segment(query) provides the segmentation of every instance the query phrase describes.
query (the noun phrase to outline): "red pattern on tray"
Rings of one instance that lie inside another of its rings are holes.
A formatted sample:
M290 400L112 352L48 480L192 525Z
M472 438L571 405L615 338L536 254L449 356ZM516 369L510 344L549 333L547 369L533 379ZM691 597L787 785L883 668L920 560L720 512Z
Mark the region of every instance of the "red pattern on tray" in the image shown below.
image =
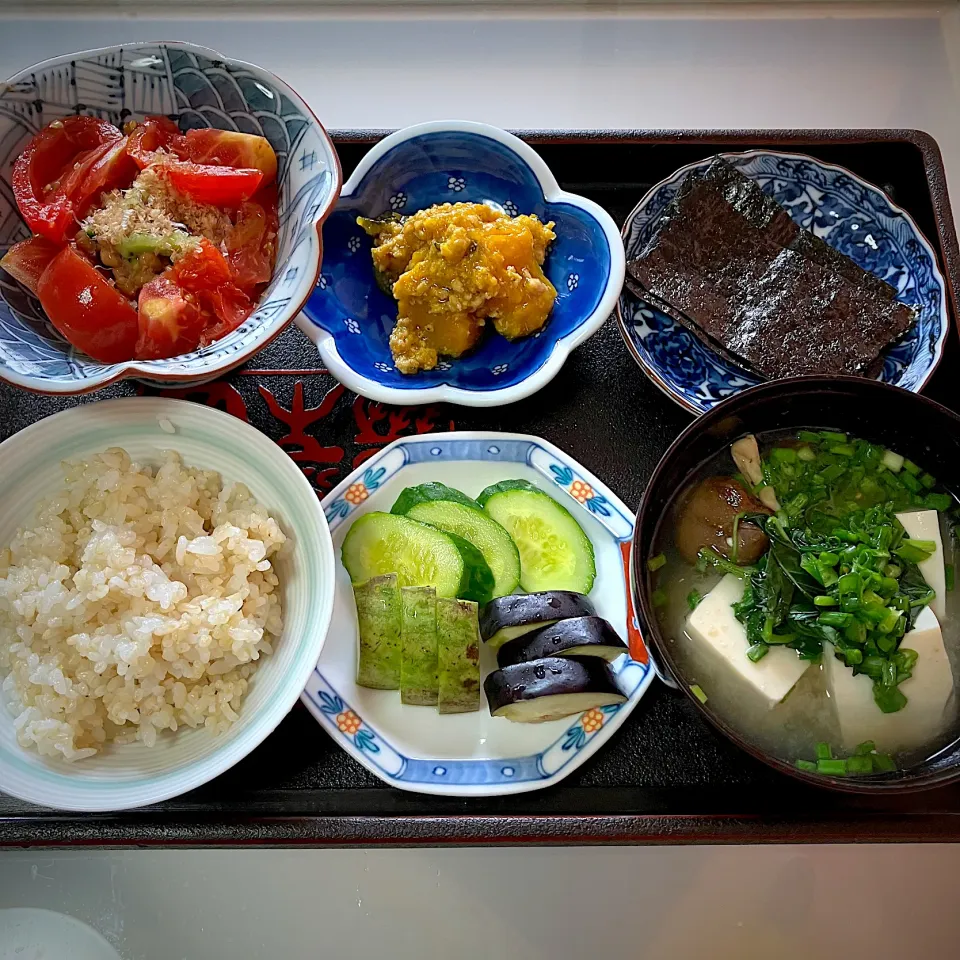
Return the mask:
M320 496L333 487L341 477L391 442L402 436L456 429L454 419L442 419L441 407L391 407L350 393L335 381L317 406L306 406L304 387L305 378L329 376L324 370L271 370L241 370L235 376L254 377L258 393L265 403L270 416L288 431L276 441L300 467ZM176 389L152 391L158 395L203 403L220 409L267 432L263 423L252 420L245 395L229 380L217 380L206 384ZM347 453L342 445L324 442L316 435L317 425L329 417L344 397L349 397L356 429L353 443L362 448L346 464ZM289 408L283 405L274 392L260 381L260 377L295 377ZM143 393L149 388L140 387L138 392Z

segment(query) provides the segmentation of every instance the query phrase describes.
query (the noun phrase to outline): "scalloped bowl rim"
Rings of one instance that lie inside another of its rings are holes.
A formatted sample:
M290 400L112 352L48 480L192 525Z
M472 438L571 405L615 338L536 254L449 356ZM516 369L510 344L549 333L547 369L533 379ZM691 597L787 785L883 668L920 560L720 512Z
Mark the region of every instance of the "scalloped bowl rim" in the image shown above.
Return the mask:
M571 351L593 335L614 312L623 284L625 272L625 256L621 233L611 216L597 203L585 197L562 190L548 165L531 146L507 131L481 122L455 121L430 121L402 128L377 142L363 158L340 192L340 202L355 198L355 192L371 169L393 148L416 137L438 133L470 133L496 141L514 152L532 171L547 203L564 203L582 210L599 224L607 240L610 253L610 272L604 292L595 310L567 335L556 340L550 353L542 365L517 384L493 390L476 390L444 384L431 387L409 389L389 387L359 373L341 358L333 335L303 314L297 317L297 325L315 344L329 371L344 385L365 397L382 403L412 405L445 401L466 406L486 407L503 405L526 398L548 384L561 369Z
M902 388L914 393L921 393L941 363L950 326L947 283L940 268L936 253L910 213L896 203L879 187L843 166L826 162L808 154L759 148L745 151L723 151L685 165L677 169L674 173L652 185L626 217L620 232L625 250L627 237L635 219L658 191L699 167L715 156L726 158L732 157L748 159L761 156L770 156L809 161L820 167L844 174L884 201L892 212L905 219L930 258L934 277L939 282L942 294L940 308L940 333L933 347L934 360L920 381L913 388ZM695 405L661 376L639 353L627 331L628 324L622 313L619 295L615 307L618 328L630 354L641 369L663 394L687 411L698 417L706 412ZM641 300L624 288L623 294ZM751 384L736 392L741 392L759 384Z
M0 374L0 380L38 394L62 396L81 395L95 391L125 379L138 378L164 382L170 385L199 383L219 377L247 361L271 342L295 319L311 296L321 273L323 248L322 225L335 207L343 184L342 165L331 137L311 107L292 87L271 71L247 61L228 57L209 47L187 41L156 40L112 44L48 58L19 71L4 81L5 86L18 83L29 78L31 74L79 59L87 59L117 51L160 46L187 51L268 77L284 96L288 97L317 128L321 137L328 145L330 154L334 161L334 186L327 201L312 218L317 234L316 261L312 283L307 286L303 297L296 307L283 310L273 319L262 324L259 339L247 350L225 356L222 362L212 362L201 375L169 373L153 368L149 364L171 365L178 357L155 361L125 361L118 365L102 364L104 368L119 366L117 370L102 376L88 376L81 380L52 379L43 381L43 386L33 377L4 370Z

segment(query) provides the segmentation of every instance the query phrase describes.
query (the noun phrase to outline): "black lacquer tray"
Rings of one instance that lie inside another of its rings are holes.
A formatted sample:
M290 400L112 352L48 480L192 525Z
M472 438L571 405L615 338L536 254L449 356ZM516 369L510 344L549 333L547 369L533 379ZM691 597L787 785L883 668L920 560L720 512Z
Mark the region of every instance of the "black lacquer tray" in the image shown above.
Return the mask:
M253 755L199 791L154 807L110 815L55 814L0 795L0 845L420 844L941 840L960 839L960 787L886 799L848 797L806 787L771 771L727 743L701 720L687 700L657 682L610 744L556 788L510 797L467 801L415 795L388 788L336 746L300 704ZM553 383L528 400L490 411L455 407L388 408L348 393L320 365L315 348L292 328L248 364L219 382L174 394L218 406L256 425L289 451L321 493L334 485L365 455L399 436L454 428L517 431L539 435L559 445L602 478L634 509L659 458L690 417L661 394L632 361L612 318L592 340L574 352ZM565 189L592 197L621 222L649 187L681 166L721 150L765 146L801 152L844 166L883 188L914 217L936 251L953 290L960 275L960 259L939 151L931 137L913 131L665 132L568 132L523 135L539 150ZM134 394L145 389L129 381L87 398L49 399L0 384L0 439L51 413L95 398ZM944 359L926 393L959 409L960 350L953 330ZM335 136L346 176L381 132L346 132Z

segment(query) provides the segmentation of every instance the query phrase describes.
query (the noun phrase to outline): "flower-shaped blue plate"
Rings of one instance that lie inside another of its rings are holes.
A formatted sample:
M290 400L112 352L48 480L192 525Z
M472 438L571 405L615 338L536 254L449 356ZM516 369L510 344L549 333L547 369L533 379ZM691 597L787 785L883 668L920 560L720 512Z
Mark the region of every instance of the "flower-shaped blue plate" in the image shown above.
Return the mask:
M613 670L627 701L547 723L527 724L491 717L485 699L478 712L441 716L434 707L402 705L398 691L373 690L356 685L357 619L352 587L347 571L337 562L333 619L320 659L301 700L336 743L389 785L414 792L465 797L493 796L541 789L561 781L607 742L643 696L654 675L634 614L628 571L634 516L604 484L557 447L536 437L494 432L456 432L398 439L366 461L324 498L323 505L337 551L355 518L369 511L388 511L404 487L438 480L473 496L488 485L509 478L523 478L545 490L572 513L594 545L597 578L590 596L598 611L629 644L630 653L613 662ZM481 648L481 671L485 675L496 668L495 655Z
M484 124L454 121L419 124L394 133L373 146L345 185L339 203L324 227L325 256L322 276L299 321L302 330L315 341L328 368L347 387L369 398L387 403L408 404L445 401L474 406L503 405L534 393L556 375L570 351L594 333L613 312L624 275L623 245L614 222L604 210L588 199L563 192L545 163L530 146L506 132ZM388 342L397 314L396 302L376 287L370 254L372 241L356 223L356 216L376 217L392 212L407 214L443 202L487 202L511 215L535 214L543 221L554 221L557 238L548 249L544 269L559 295L545 327L538 334L511 343L489 329L475 351L455 360L442 360L435 370L405 376L395 369Z
M254 313L236 330L208 347L173 359L104 364L75 351L48 322L37 299L0 270L0 378L39 393L80 394L130 376L169 386L212 379L245 361L281 332L299 311L316 283L322 254L320 226L338 197L342 174L333 144L307 104L276 76L254 65L227 59L212 50L183 42L127 44L61 56L22 71L1 87L0 100L0 253L30 234L14 204L9 182L13 163L31 137L52 121L81 111L119 124L155 113L176 117L182 130L209 126L265 136L277 152L280 224L275 272Z
M813 232L868 271L889 282L897 291L898 299L916 309L917 321L904 339L887 352L879 379L918 393L931 377L942 355L949 326L945 282L939 270L936 255L909 214L891 202L883 192L847 170L807 156L768 151L722 155L742 173L759 183L764 192L784 206L795 222ZM761 381L712 352L686 329L624 288L616 307L621 333L634 358L655 384L672 399L696 415L702 413L729 396ZM685 167L652 188L628 217L622 231L627 260L637 256L649 240L664 210L676 194L686 175L708 167L712 157Z

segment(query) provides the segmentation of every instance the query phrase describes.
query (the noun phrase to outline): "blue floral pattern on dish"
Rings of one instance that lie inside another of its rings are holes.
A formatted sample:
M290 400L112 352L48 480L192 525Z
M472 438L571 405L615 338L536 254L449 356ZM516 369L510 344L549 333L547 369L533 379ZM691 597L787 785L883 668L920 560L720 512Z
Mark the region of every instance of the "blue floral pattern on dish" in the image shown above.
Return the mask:
M315 290L303 312L309 325L330 334L337 358L355 374L381 385L407 392L448 385L471 393L499 391L522 383L548 363L561 341L575 339L581 328L590 321L606 294L612 275L611 245L598 218L573 202L548 200L534 170L511 147L476 132L452 130L426 133L401 142L379 158L349 193L344 193L324 227L324 273L327 283ZM370 253L372 239L358 232L356 216L376 217L395 210L402 195L406 213L444 202L484 202L509 212L530 213L555 224L556 240L549 246L544 270L559 294L542 335L509 342L491 330L468 355L407 377L395 369L388 341L396 321L396 302L376 287ZM364 336L351 337L343 321L348 317L357 321Z
M945 287L934 253L910 217L879 190L848 171L805 156L764 151L724 155L741 172L758 182L764 191L785 207L796 223L812 231L868 271L889 282L897 291L898 299L917 309L917 322L905 338L886 354L880 379L919 393L940 361L949 327ZM700 413L760 380L716 355L685 329L663 313L632 295L625 287L618 305L621 332L642 368L666 394L692 412ZM707 166L709 159L684 168L652 189L629 216L623 231L627 260L637 256L650 238L663 211L689 173Z
M67 393L88 390L131 372L162 385L164 377L183 382L209 379L242 360L280 331L312 289L321 254L317 227L339 191L340 171L331 142L298 96L270 74L251 65L225 59L213 51L185 43L122 45L53 60L19 75L0 92L0 170L0 253L29 233L14 204L8 178L14 160L30 137L52 120L83 110L122 125L126 120L152 114L176 115L183 130L211 126L266 136L277 153L280 219L277 261L274 276L254 313L236 330L216 343L174 360L161 360L107 365L77 353L47 321L37 300L0 270L0 377L36 390Z
M373 728L333 685L324 671L322 657L301 698L329 735L352 755L390 784L427 789L441 786L452 795L493 795L505 785L526 783L544 786L554 783L582 761L585 749L610 737L645 692L655 673L651 663L641 663L623 655L611 665L619 687L628 701L583 712L549 747L529 756L489 759L420 758L408 756L395 746L385 731ZM498 434L450 435L439 437L415 437L399 439L370 459L361 474L348 477L323 500L331 531L336 531L366 497L363 493L383 485L410 466L441 461L472 461L527 465L574 497L569 510L589 509L591 500L604 507L602 511L591 511L623 556L623 589L629 594L629 573L625 551L632 537L634 518L614 494L577 464L566 461L560 451L534 438ZM579 484L593 495L583 498L573 493ZM639 632L635 617L628 624L628 630Z

